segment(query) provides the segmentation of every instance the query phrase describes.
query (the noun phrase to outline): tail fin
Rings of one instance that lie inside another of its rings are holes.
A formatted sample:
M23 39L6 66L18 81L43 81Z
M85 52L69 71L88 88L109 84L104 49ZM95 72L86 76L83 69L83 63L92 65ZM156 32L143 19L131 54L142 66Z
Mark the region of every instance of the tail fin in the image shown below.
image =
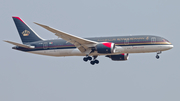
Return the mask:
M23 44L31 42L43 40L43 39L34 32L20 17L12 17L14 21L20 36L23 43Z

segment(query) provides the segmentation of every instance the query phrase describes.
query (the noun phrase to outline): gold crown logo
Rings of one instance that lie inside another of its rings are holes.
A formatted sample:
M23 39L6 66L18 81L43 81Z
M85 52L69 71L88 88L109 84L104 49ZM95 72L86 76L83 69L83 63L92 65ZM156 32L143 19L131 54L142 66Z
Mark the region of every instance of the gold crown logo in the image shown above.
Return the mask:
M31 31L25 30L22 32L23 36L29 36L30 32Z

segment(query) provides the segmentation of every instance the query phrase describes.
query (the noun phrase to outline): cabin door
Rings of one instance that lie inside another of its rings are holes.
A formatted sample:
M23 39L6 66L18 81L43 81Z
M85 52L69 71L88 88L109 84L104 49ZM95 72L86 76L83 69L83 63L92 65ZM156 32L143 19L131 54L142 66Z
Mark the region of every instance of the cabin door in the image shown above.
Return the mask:
M46 49L48 48L48 42L44 42L43 44L43 48Z
M152 37L151 40L151 44L155 44L156 42L156 37Z

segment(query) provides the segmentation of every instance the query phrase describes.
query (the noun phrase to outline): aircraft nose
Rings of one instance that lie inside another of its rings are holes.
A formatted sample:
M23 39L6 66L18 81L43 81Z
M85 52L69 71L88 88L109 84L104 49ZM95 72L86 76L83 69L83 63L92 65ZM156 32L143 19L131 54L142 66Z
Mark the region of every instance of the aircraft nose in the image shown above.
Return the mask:
M169 46L168 44L168 49L172 49L174 47L173 44L172 44L169 42L168 41Z
M162 46L161 49L164 50L169 50L173 48L174 46L169 42L167 42L166 45Z
M171 49L175 46L172 45L170 45L169 48Z

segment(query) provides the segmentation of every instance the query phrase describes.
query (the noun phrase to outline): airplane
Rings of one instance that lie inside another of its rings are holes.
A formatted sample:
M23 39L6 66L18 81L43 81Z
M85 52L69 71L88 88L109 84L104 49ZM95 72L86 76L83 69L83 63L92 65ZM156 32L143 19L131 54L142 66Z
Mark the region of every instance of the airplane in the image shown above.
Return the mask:
M13 15L13 19L23 44L4 40L6 42L15 45L15 46L11 48L17 50L21 51L26 52L43 55L60 57L71 56L84 56L83 60L86 62L90 60L90 64L94 65L99 63L99 60L97 60L98 55L99 56L104 56L109 58L114 61L123 61L128 60L130 52L131 53L143 53L156 52L156 58L159 59L159 54L163 51L169 50L173 48L173 45L166 39L162 37L151 35L143 35L127 36L105 37L104 37L82 38L77 36L66 33L46 25L41 24L34 22L36 24L55 34L55 35L59 37L56 39L46 40L42 38L25 23L20 17L14 16Z

